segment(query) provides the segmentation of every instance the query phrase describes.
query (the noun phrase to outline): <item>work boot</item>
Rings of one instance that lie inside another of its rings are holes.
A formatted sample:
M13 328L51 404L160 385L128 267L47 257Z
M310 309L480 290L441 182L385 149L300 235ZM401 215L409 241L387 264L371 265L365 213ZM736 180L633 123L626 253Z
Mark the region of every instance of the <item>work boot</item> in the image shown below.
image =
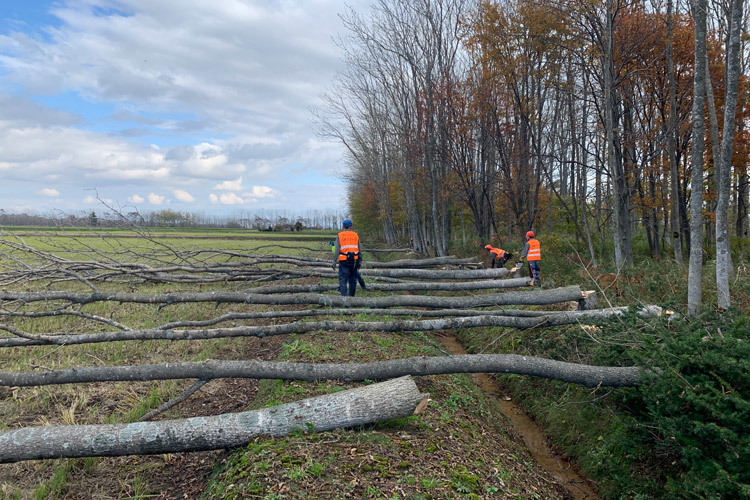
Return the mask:
M535 280L536 279L532 278L529 285L533 287L535 286Z

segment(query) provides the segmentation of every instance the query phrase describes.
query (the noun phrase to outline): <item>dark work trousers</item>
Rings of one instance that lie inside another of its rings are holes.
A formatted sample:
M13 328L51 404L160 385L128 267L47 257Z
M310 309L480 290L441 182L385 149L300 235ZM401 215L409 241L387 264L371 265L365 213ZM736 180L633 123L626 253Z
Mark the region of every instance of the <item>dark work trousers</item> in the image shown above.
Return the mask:
M540 285L540 263L539 259L534 261L528 261L528 263L532 276L535 281L535 285L538 286Z
M507 255L506 257L501 257L499 258L493 257L492 264L492 268L496 268L495 267L499 268L504 267L508 259Z
M349 265L344 261L340 261L338 266L339 272L339 290L342 296L355 296L357 281L357 274L358 274L354 265Z

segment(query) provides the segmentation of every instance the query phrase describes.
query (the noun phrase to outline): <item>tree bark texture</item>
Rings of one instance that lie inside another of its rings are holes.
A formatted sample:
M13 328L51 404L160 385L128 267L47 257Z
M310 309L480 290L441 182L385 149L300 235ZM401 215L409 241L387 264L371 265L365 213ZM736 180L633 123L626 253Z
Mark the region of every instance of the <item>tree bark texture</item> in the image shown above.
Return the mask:
M717 176L716 240L716 270L717 300L719 308L725 310L730 308L729 276L732 268L729 235L729 206L734 133L736 126L735 120L740 73L740 34L742 30L742 20L744 0L733 0L731 10L730 37L727 49L726 93L724 113L724 122L721 149L721 160L716 170Z
M673 24L673 0L668 0L667 7L667 32L666 59L669 84L669 124L667 138L667 152L669 160L670 170L671 225L672 229L672 242L675 260L678 264L683 265L682 234L679 213L679 176L677 162L677 138L679 132L677 128L678 116L676 89L676 81L673 58L674 33Z
M695 62L692 117L693 124L691 162L690 231L690 244L688 286L688 314L697 315L700 311L702 303L703 230L703 166L705 129L704 118L704 107L706 76L706 16L707 0L694 0L693 5L693 15L695 22Z
M365 425L384 420L411 415L424 396L410 376L264 409L206 417L112 425L49 426L24 428L0 433L0 464L28 460L70 457L140 455L218 449L240 446L259 435L283 436L297 430L325 431L339 428Z
M77 304L86 304L105 301L125 302L152 304L173 304L193 302L237 303L282 305L299 304L313 304L332 307L340 306L363 307L423 307L462 308L485 307L501 305L545 305L582 299L583 295L579 286L570 286L547 290L511 291L501 293L482 294L465 297L423 296L352 297L328 294L302 294L272 295L232 292L210 292L151 294L140 294L124 292L98 292L86 294L65 291L29 292L0 291L0 300L28 303L42 301L65 301Z
M423 282L411 281L407 283L387 284L367 283L367 290L392 292L401 291L456 291L501 288L517 288L528 286L531 278L506 278L498 280L467 281L457 282ZM338 290L339 284L319 284L317 285L275 285L252 288L245 290L249 293L271 294L284 293L301 293L310 292L315 293L334 290Z
M367 380L381 380L410 375L420 376L459 373L506 373L535 376L579 384L589 387L601 385L618 387L637 385L641 380L641 369L637 367L611 367L586 365L512 354L464 354L460 355L427 357L422 356L366 363L295 363L257 360L211 360L203 362L186 362L125 366L98 366L43 372L11 373L0 373L0 386L24 387L98 382L171 380L196 378L202 380L221 378L244 378L315 381L322 380L362 381Z
M269 336L306 333L322 330L330 331L391 332L448 330L460 328L499 327L524 329L590 322L607 318L624 312L625 308L614 308L588 311L572 311L538 315L517 315L511 316L487 314L474 316L425 320L398 320L371 322L337 321L297 322L280 325L258 326L243 326L209 329L155 329L106 332L87 334L37 335L24 338L15 337L0 339L0 348L43 345L74 345L118 341L141 340L202 340L233 337L254 337L263 338ZM647 307L642 310L644 315L658 315Z

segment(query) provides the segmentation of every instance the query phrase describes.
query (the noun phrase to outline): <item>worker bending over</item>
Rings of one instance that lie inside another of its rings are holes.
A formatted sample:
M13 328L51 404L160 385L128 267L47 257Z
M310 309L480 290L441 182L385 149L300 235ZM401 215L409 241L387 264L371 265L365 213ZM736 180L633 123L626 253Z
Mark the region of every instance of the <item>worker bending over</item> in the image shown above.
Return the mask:
M497 263L497 268L503 267L508 260L512 257L512 253L506 251L500 248L495 248L488 244L484 248L489 252L492 257L491 267L495 268Z

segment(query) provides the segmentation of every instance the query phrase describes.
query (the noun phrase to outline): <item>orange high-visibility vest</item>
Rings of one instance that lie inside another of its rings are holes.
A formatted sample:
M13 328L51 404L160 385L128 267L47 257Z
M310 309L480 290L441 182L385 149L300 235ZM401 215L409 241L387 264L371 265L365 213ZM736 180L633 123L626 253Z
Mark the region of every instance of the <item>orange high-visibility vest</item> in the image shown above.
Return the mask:
M497 248L491 247L489 251L497 256L497 258L502 258L506 253L505 251L499 248Z
M353 231L347 230L338 233L340 248L339 261L344 261L347 259L346 252L355 252L355 259L359 259L359 238L357 233Z
M529 250L526 257L528 261L541 261L541 256L540 243L537 239L533 239L528 240Z

